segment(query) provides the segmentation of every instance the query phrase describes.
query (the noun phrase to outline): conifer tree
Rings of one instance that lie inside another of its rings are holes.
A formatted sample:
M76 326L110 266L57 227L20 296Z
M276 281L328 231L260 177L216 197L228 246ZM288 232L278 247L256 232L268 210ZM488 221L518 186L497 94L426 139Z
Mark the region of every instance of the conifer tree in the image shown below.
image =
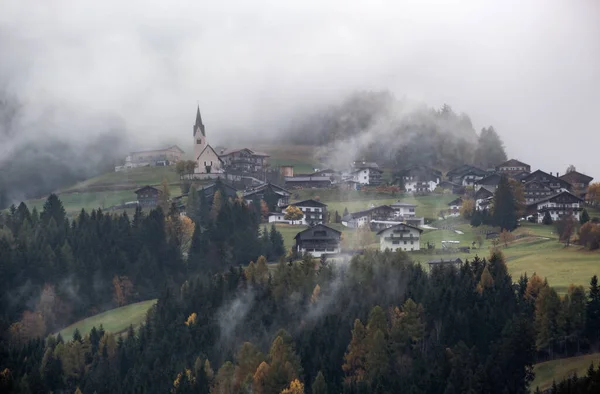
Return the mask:
M494 195L494 209L493 218L494 224L504 230L511 231L515 229L517 225L517 203L508 179L505 175L502 175L496 191Z
M590 217L589 214L585 208L584 208L582 212L581 211L580 220L580 224L582 225L590 221Z
M542 224L547 225L551 225L553 224L553 220L551 216L549 211L546 211L544 214L542 221Z
M195 223L200 223L201 219L200 210L200 200L198 192L195 186L192 186L189 191L187 199L186 209L186 213L189 218Z
M170 204L169 205L170 197L170 191L168 182L166 178L163 178L162 182L161 183L160 191L158 200L158 204L162 209L164 213L168 212Z
M326 381L322 371L319 371L312 385L312 394L328 394L328 390Z
M278 232L274 224L272 224L269 237L271 243L273 258L276 259L282 256L285 252L284 241L283 237L280 232Z
M598 278L595 274L591 279L586 310L586 327L588 338L592 343L596 343L600 338L600 287L598 283Z

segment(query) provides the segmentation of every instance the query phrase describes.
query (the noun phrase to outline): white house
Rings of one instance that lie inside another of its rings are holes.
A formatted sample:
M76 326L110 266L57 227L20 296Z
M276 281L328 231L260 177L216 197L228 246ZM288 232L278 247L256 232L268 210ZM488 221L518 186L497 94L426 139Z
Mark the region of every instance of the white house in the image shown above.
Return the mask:
M323 224L327 218L327 205L319 201L310 199L288 204L290 206L295 206L301 210L304 215L301 220L294 221L294 224L308 225ZM279 215L270 215L269 220L270 222L278 220ZM283 216L285 216L285 212L288 206L285 206L281 208ZM284 218L283 221L287 222Z
M539 200L528 206L528 214L533 214L537 213L537 217L538 223L542 223L544 216L548 211L553 221L559 220L566 215L572 215L574 219L578 221L582 210L583 200L575 195L567 191L563 191L559 193L541 200Z
M406 192L411 193L426 193L433 192L437 187L441 179L441 172L425 166L413 166L399 172L398 177Z
M463 204L463 200L460 196L458 198L448 203L449 208L448 211L448 215L453 217L460 216L460 210Z
M366 226L371 226L371 222L390 222L390 221L394 222L398 221L393 208L387 205L382 205L384 206L373 207L369 209L362 211L350 213L342 218L342 224L347 227L352 228L356 228Z
M400 250L405 251L420 251L420 236L423 230L407 224L402 223L382 230L377 233L380 238L380 250L383 251L387 249L394 251Z
M482 187L477 190L474 197L475 199L475 206L476 210L480 211L488 208L490 203L493 199L494 193L493 193L485 187Z
M356 168L349 173L346 173L343 177L344 180L351 180L360 184L367 185L379 185L381 182L381 175L383 171L377 168L369 167L359 167L361 168Z
M391 204L390 206L395 210L396 214L396 216L403 217L415 217L416 215L416 206L415 204L405 203L398 201L396 202Z

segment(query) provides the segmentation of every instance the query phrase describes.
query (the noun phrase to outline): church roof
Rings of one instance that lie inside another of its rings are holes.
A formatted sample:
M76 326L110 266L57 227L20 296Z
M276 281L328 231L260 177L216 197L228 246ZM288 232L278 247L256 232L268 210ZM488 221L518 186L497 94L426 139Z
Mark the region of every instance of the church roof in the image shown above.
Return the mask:
M202 156L207 149L209 149L213 151L219 160L220 161L222 162L222 160L216 152L210 145L211 144L207 144L206 146L201 152L196 159L197 161Z
M203 136L205 136L205 130L204 125L203 125L199 107L198 105L196 119L194 126L193 127L194 136L196 133L196 131L199 127L201 131Z

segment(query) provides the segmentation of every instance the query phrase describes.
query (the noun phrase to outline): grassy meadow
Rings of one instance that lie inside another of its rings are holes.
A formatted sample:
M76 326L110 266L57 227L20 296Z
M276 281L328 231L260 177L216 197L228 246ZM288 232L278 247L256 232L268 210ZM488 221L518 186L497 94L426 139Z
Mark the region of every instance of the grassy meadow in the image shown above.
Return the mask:
M93 327L99 328L101 324L106 331L116 334L124 333L130 325L137 326L145 320L147 311L158 301L155 299L136 303L113 309L90 317L77 322L59 331L61 335L66 341L71 340L75 329L79 329L81 334L89 333Z
M579 376L584 376L592 362L597 367L600 363L600 353L593 354L549 361L534 365L535 378L530 387L532 393L538 387L543 391L551 388L553 381L559 382L564 379L570 377L575 373Z

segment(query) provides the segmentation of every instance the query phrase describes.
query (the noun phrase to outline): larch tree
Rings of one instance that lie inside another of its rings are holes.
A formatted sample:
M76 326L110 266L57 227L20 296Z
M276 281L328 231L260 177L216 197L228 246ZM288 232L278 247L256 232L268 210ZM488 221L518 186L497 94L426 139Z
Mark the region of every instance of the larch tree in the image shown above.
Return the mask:
M304 384L299 381L298 379L293 379L295 380L291 381L289 387L288 387L283 390L282 390L280 394L304 394Z
M346 384L350 384L365 381L366 377L366 369L367 341L367 332L364 326L360 320L356 319L354 323L354 327L352 331L352 338L344 357L344 363L342 367L345 374L345 380Z
M303 212L297 207L293 205L290 205L286 208L284 218L286 220L290 220L293 225L295 221L303 220L302 219L304 216Z
M217 190L214 194L213 199L213 203L210 212L210 219L214 222L217 218L223 206L223 197L220 190Z

